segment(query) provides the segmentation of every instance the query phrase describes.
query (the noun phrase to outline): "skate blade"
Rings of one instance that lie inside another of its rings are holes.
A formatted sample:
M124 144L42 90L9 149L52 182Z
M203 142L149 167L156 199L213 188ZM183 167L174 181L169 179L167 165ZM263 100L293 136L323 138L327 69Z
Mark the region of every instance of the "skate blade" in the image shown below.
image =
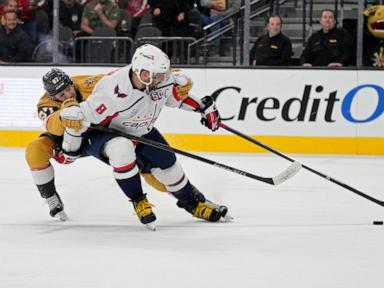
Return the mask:
M234 219L228 212L228 207L224 206L220 206L219 211L220 209L221 215L221 216L224 220L226 222L230 222Z
M222 216L225 222L231 222L235 219L228 213L227 212L225 216Z
M156 226L154 222L149 223L145 224L145 225L147 229L152 231L156 231Z
M58 212L54 217L55 218L60 219L58 220L65 222L63 221L67 221L69 219L67 215L64 211L60 211L62 212Z

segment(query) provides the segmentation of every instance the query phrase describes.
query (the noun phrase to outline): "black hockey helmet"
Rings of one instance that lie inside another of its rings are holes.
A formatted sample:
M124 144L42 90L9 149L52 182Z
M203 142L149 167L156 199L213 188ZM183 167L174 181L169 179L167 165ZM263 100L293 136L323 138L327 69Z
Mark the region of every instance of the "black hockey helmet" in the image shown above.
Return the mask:
M43 81L44 88L47 92L50 98L54 99L54 96L58 94L64 90L68 86L73 84L73 83L69 76L64 72L60 69L56 68L52 68L51 70L44 75L42 79Z

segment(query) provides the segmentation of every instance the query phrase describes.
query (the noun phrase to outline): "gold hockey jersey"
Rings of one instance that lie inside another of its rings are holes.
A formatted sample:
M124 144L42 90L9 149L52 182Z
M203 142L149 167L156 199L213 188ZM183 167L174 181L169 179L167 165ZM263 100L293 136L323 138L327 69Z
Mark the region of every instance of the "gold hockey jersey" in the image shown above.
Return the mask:
M53 100L48 97L48 93L45 93L39 100L37 107L38 116L43 122L47 132L52 135L58 136L62 136L64 132L64 128L61 123L60 116L60 110L62 102ZM73 81L76 93L76 99L79 103L85 101L89 96L92 92L96 84L104 75L102 73L97 75L87 75L77 76L71 77L72 82Z

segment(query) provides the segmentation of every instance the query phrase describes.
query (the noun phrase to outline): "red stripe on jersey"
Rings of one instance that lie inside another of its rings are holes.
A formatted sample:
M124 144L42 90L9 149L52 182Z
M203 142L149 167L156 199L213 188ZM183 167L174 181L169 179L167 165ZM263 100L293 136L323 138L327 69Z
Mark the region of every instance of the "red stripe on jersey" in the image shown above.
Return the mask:
M114 113L116 114L106 117L99 125L103 126L107 126L107 124L108 124L115 118L119 116L119 113Z
M177 93L177 90L175 86L173 86L173 90L172 90L174 98L178 101L182 100L181 99Z
M133 162L125 166L121 167L113 167L114 169L114 171L119 172L126 172L132 170L132 169L135 165L136 164L134 160Z
M183 102L183 104L185 104L191 107L196 110L198 110L200 107L199 103L194 100L193 99L188 97L189 98L186 98Z
M117 68L119 69L115 69L113 70L108 72L106 75L108 75L108 76L113 74L121 69L122 68Z

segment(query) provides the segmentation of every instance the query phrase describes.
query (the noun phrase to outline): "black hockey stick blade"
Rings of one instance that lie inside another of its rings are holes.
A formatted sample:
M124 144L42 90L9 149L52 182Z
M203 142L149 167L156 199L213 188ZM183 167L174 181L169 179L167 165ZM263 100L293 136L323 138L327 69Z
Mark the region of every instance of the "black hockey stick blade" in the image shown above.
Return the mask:
M274 177L264 177L253 174L218 162L184 151L152 140L137 136L126 133L115 129L109 128L103 126L91 125L92 129L108 133L112 133L129 139L135 140L143 144L151 146L162 150L179 154L208 164L231 172L269 184L274 185L278 185L284 182L296 174L301 167L300 163L297 162L292 164L280 174Z
M299 162L292 158L256 140L220 122L220 127L234 134L239 136L244 139L265 149L285 159L294 163L298 163L305 169L321 177L342 187L366 199L379 205L384 207L384 201L380 200L369 195L353 187L334 178L312 168Z

